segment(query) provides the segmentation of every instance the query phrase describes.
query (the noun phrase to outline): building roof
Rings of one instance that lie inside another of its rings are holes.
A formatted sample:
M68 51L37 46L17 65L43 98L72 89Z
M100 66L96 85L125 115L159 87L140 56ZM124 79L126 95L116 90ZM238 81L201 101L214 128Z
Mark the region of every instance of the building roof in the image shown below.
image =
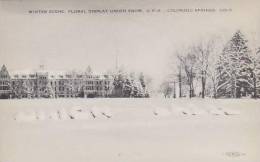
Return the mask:
M10 76L5 65L3 65L0 72L1 72L0 74L4 75L5 74L12 78L13 79L35 79L40 75L45 75L50 79L74 79L76 78L81 79L99 80L110 79L113 77L111 76L102 74L98 74L94 73L88 74L86 72L78 71L49 71L41 69L35 70L26 70L12 71Z
M8 71L5 65L3 65L0 71L0 78L10 78L9 72Z

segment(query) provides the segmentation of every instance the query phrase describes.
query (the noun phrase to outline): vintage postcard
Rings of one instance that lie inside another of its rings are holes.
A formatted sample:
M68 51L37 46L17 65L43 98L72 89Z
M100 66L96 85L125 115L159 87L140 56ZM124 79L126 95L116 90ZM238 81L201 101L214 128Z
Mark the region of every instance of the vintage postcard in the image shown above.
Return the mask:
M260 0L94 0L56 0L0 0L0 162L201 162L259 162L260 137Z

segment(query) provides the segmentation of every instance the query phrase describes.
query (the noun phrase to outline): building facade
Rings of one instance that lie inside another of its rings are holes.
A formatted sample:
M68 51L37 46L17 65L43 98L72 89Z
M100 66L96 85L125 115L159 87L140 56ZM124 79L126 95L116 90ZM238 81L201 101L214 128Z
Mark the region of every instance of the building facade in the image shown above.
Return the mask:
M6 67L4 66L6 65L3 65L0 71L0 98L10 98L12 92L11 87L11 79Z
M32 72L22 73L9 74L7 68L3 65L0 72L0 98L73 98L80 97L84 98L95 97L105 97L109 96L112 92L112 85L113 78L108 75L99 75L87 73L72 72L68 72L56 73L40 70Z

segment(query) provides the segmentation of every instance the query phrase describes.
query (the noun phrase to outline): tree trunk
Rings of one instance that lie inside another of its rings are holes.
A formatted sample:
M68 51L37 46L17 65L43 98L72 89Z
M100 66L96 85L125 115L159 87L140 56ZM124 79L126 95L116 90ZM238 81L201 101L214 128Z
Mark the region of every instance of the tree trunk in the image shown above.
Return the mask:
M202 93L201 94L203 99L205 96L205 79L206 78L202 77Z
M181 73L181 67L179 70L179 98L183 97L182 96L182 79L181 76L182 78Z
M237 81L235 77L235 83L234 94L234 98L237 98Z
M202 90L201 94L202 98L205 98L205 92L206 80L206 76L203 74L205 74L202 70L202 76L201 80L202 86Z
M191 82L190 84L189 88L190 86L189 94L189 98L193 97L192 96L192 91Z
M253 81L254 87L253 92L254 90L254 94L253 98L257 99L255 98L257 98L257 94L256 81L256 76L254 75Z
M176 82L174 80L174 93L173 97L176 98Z
M192 76L191 76L189 80L191 81L189 81L189 85L190 91L189 96L191 99L194 95L193 81Z
M189 97L192 98L194 96L194 92L193 81L193 76L192 67L190 71L190 75L189 78L190 76L189 81L190 89L190 93Z
M213 91L213 96L216 100L217 96L217 90L215 80L212 76L211 79L213 84L213 88L214 92Z
M214 94L213 95L216 100L217 97L217 91L215 85L214 88Z

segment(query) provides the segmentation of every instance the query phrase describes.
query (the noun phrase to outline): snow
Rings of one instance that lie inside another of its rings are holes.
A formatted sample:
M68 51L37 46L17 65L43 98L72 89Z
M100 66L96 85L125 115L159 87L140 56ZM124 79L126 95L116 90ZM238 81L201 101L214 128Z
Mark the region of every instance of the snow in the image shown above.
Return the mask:
M34 112L29 113L31 112L20 112L16 114L15 115L14 120L21 121L31 121L36 120L36 114L35 116Z
M167 116L171 115L171 113L168 109L164 108L156 107L154 111L153 110L154 114L154 115L158 116L156 115L161 116Z
M192 162L196 161L203 162L259 162L258 150L260 150L260 126L259 109L260 101L248 99L239 100L233 99L219 99L215 100L209 99L164 99L160 98L150 99L104 99L45 99L23 100L0 100L0 161L7 162L55 162L59 161L66 162L70 162L74 161L81 162L89 161L98 162L146 162L156 162L160 161L169 162L175 161L182 162Z

